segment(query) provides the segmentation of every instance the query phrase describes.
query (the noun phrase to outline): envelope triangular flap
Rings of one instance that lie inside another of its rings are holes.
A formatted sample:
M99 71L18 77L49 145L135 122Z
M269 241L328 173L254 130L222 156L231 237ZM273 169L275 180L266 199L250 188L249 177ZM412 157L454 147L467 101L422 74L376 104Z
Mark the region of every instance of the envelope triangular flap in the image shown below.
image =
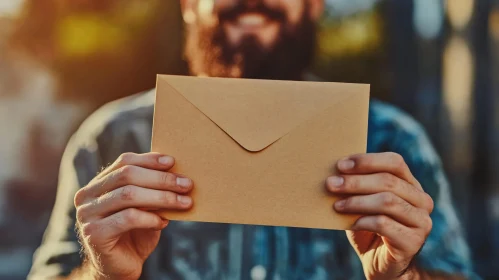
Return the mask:
M159 77L165 81L216 124L245 149L254 152L261 151L291 131L299 125L312 118L319 113L353 94L368 94L369 85L321 82L306 82L263 80L194 77L180 76L160 75Z

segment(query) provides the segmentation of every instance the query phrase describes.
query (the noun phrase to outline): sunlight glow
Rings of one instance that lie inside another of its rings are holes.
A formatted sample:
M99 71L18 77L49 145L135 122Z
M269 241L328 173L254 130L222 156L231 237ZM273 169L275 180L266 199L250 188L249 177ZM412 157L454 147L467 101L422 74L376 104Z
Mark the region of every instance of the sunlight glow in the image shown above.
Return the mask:
M212 16L214 7L214 0L199 0L198 7L198 11L199 19L203 21L207 24L215 24L217 23L216 18Z
M0 17L5 16L14 16L18 14L24 1L22 0L0 0Z

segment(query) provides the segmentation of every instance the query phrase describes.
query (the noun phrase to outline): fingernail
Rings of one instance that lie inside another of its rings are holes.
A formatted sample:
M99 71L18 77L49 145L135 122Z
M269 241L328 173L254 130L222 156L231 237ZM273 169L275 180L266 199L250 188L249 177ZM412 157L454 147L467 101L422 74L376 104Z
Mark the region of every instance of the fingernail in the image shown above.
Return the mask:
M344 200L340 200L335 203L335 208L338 210L342 210L344 208L346 201Z
M352 169L355 165L355 162L352 160L349 159L345 159L340 161L339 160L338 167L340 170L348 170Z
M163 165L172 165L174 163L174 159L170 156L163 156L158 159L158 162Z
M344 183L344 179L343 177L335 176L330 176L328 180L330 186L336 188L340 187Z
M192 182L191 180L187 178L177 177L176 181L177 185L183 188L188 188L192 186Z
M192 201L192 199L190 197L186 196L177 196L178 201L182 204L185 205L190 205Z

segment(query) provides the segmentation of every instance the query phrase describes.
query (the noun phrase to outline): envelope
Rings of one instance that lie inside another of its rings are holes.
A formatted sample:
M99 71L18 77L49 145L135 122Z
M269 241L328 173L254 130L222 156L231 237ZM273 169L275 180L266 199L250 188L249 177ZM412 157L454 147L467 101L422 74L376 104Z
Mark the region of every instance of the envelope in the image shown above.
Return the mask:
M194 181L195 187L191 194L194 200L193 209L186 212L169 210L158 212L163 218L174 220L263 225L329 229L348 229L356 220L357 216L340 214L334 211L333 204L339 197L332 195L325 190L325 179L336 173L335 166L337 161L348 155L366 152L369 97L369 85L359 84L214 78L158 75L153 126L152 151L173 156L177 160L172 172L185 175Z

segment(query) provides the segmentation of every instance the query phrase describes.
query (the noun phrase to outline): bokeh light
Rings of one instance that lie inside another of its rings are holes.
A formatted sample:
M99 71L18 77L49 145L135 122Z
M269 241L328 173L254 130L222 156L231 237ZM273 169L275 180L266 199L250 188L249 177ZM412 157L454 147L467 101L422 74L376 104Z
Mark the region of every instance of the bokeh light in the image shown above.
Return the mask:
M134 0L136 1L118 2L112 9L108 9L96 12L71 12L59 18L55 27L56 33L56 45L60 55L66 58L70 58L91 56L97 53L103 53L119 55L125 50L124 46L128 45L139 34L154 20L156 11L160 4L160 0L152 0L142 1Z
M453 37L449 42L444 52L443 59L443 98L454 130L453 137L457 141L453 141L452 152L449 156L452 158L451 163L455 168L466 168L472 157L472 151L471 147L472 137L470 133L471 129L471 119L473 115L472 107L473 103L472 96L474 80L474 60L466 41L462 38L458 37Z
M107 52L111 53L121 49L121 46L126 43L126 34L124 30L96 15L89 14L87 15L72 15L62 19L58 29L57 36L61 54L66 57L83 56L89 56L101 52Z
M469 125L469 119L472 114L471 110L473 85L474 81L474 60L466 41L459 37L453 37L449 42L444 52L443 61L443 77L444 99L449 111L452 121L456 128L463 129Z
M442 1L434 0L414 0L414 25L417 32L422 38L427 39L432 39L438 36L442 30L443 22L443 6Z
M470 21L473 14L475 1L473 0L447 0L446 3L447 13L451 24L454 29L458 30L462 30L467 26Z
M357 55L378 48L381 42L381 36L382 22L378 14L374 12L369 12L367 13L362 13L343 20L332 23L326 22L322 27L320 31L318 46L320 51L319 55L324 59L335 57L339 57L347 55Z
M494 40L499 41L499 9L496 8L491 11L489 17L489 31L491 36Z

